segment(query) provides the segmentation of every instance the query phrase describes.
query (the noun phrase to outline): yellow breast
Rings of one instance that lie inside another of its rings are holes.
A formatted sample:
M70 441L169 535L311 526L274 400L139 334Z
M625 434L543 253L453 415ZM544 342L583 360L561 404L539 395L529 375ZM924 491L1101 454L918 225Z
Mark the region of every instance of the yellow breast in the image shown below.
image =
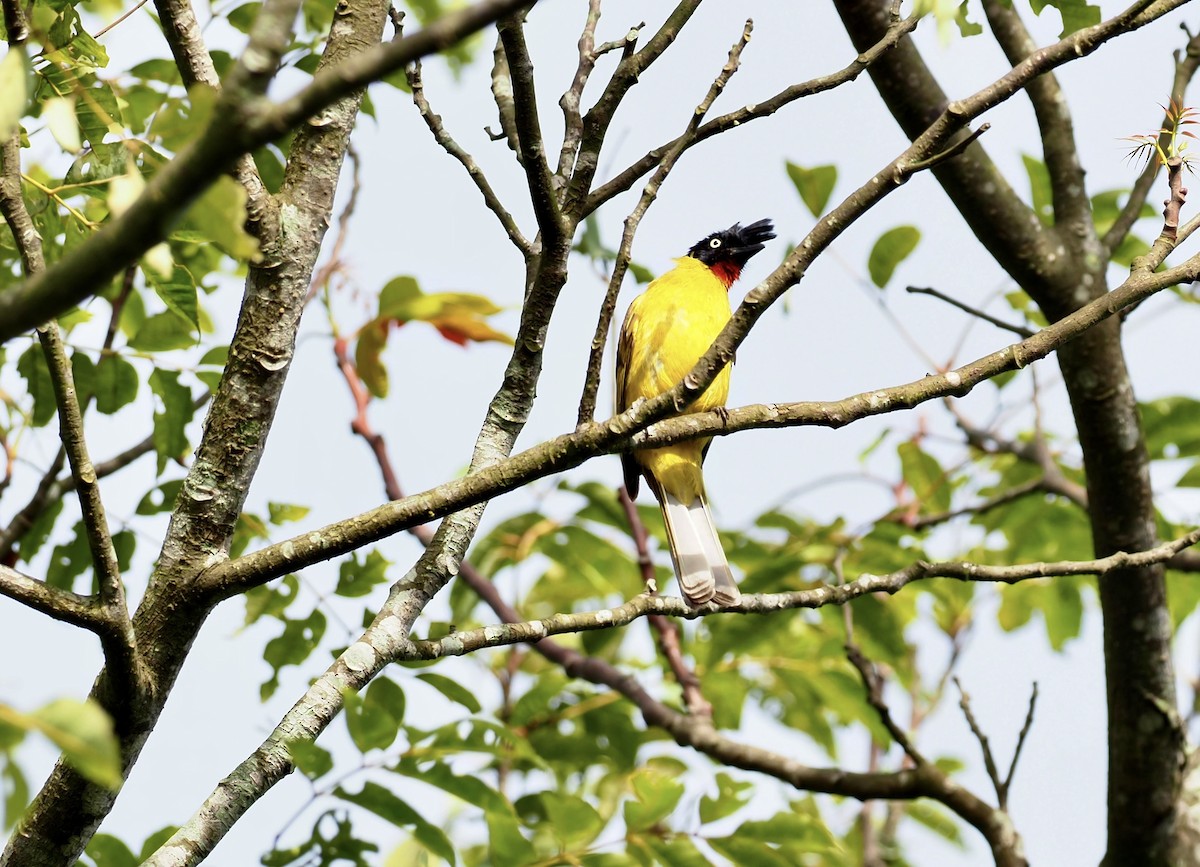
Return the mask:
M728 293L721 281L700 260L687 257L676 260L676 267L653 282L631 305L622 330L620 350L625 368L618 381L618 408L623 410L638 399L656 396L678 384L710 346L731 315ZM695 412L725 405L729 388L729 370L727 366L691 407Z

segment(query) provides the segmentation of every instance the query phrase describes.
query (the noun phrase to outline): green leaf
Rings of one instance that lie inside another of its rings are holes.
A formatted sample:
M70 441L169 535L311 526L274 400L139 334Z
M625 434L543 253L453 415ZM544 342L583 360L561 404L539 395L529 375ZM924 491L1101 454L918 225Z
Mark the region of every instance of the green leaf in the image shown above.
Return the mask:
M167 305L168 309L190 324L196 334L200 329L199 309L196 284L191 273L181 265L176 264L166 278L152 269L148 269L145 274L159 298Z
M88 844L85 853L94 863L96 867L137 867L139 861L134 854L123 841L109 834L97 833Z
M197 343L198 337L196 332L188 321L173 311L168 310L150 316L142 322L128 342L130 348L143 352L151 353L190 348Z
M105 414L113 414L136 399L139 381L137 369L128 361L119 355L104 355L95 367L94 391L97 410Z
M1099 6L1090 5L1084 0L1030 0L1031 7L1036 14L1040 15L1041 11L1048 6L1056 8L1060 13L1063 25L1063 29L1059 37L1061 39L1081 29L1098 24L1101 20L1101 10Z
M488 853L490 862L496 867L524 867L537 861L537 855L533 846L522 834L516 818L510 813L498 811L488 811L485 815L488 831Z
M18 545L18 551L21 561L30 562L47 540L63 507L63 499L59 499L52 503L35 520L33 524L20 538Z
M344 692L346 720L348 731L355 745L364 754L372 749L386 749L394 742L402 721L392 714L389 699L394 698L391 694L385 695L377 690L371 689L362 697L350 691Z
M794 867L795 862L764 843L734 834L729 836L707 839L708 845L735 864L742 865L755 865L755 867Z
M151 515L172 511L183 485L184 479L175 479L164 482L149 491L143 496L136 509L136 513L140 515Z
M487 813L499 813L514 817L512 806L502 794L489 786L478 776L456 775L445 764L435 763L424 767L412 758L402 760L392 767L392 771L432 785L482 809Z
M185 427L191 422L194 411L190 389L179 383L179 373L157 368L150 374L149 383L154 394L159 398L161 406L154 414L153 439L158 458L158 474L162 473L168 461L183 462L190 450Z
M411 828L414 837L431 851L453 864L457 863L453 846L444 831L427 821L407 803L392 792L375 783L367 781L359 793L352 793L340 786L333 792L336 797L364 808L401 828Z
M1200 456L1200 402L1190 397L1177 396L1162 398L1140 405L1147 448L1152 460Z
M150 835L145 839L137 862L141 863L147 860L165 843L179 830L178 826L167 825Z
M884 288L891 279L897 266L914 251L920 239L920 231L912 226L905 225L892 228L883 234L875 243L869 255L867 265L870 278L877 287Z
M915 800L904 804L904 812L918 823L958 848L965 850L966 845L961 833L961 829L955 818L937 803L929 800Z
M25 112L27 101L27 73L29 62L23 45L11 45L0 63L0 139L8 140L17 129L20 121Z
M749 796L742 794L755 787L750 782L736 780L727 773L718 773L716 777L718 788L718 795L714 798L706 795L701 799L699 815L702 824L706 824L728 816L741 809L749 801Z
M31 725L51 740L63 751L64 759L90 781L114 790L118 789L122 782L122 769L119 745L109 715L93 700L59 699L28 715Z
M307 516L310 511L309 507L297 505L268 502L268 520L276 526L300 520Z
M264 701L272 695L279 685L279 670L288 665L298 665L306 660L320 642L325 633L327 622L324 614L318 609L314 609L307 618L294 620L283 618L284 630L282 634L268 641L264 649L263 658L273 669L272 677L260 687L260 696Z
M417 678L425 682L436 689L449 699L465 707L470 713L475 714L480 712L482 708L476 697L464 686L446 676L430 672L417 674Z
M220 177L185 214L181 222L181 228L199 232L228 255L240 261L258 261L260 256L258 240L245 231L247 194L245 189L231 177L226 175Z
M46 121L53 137L64 150L71 153L78 153L82 147L80 131L75 112L76 100L72 97L53 97L44 102L42 108L42 116Z
M565 793L553 791L544 791L538 796L547 815L549 826L565 851L581 848L591 843L605 826L605 821L590 804L578 797Z
M350 559L343 562L339 569L339 578L335 590L336 595L350 598L366 596L378 585L387 581L387 570L391 565L390 561L386 560L379 551L372 549L360 563L357 553L353 554Z
M49 585L66 590L72 590L76 578L92 567L92 557L83 522L77 522L73 529L74 535L70 542L55 546L46 573L46 580Z
M299 579L295 574L289 574L283 578L277 587L262 585L251 589L244 594L246 609L243 626L248 626L265 616L284 619L282 615L296 598L299 590Z
M1030 181L1032 204L1033 209L1042 224L1049 226L1054 224L1054 216L1050 177L1049 172L1044 162L1027 154L1023 154L1022 159Z
M819 218L824 211L837 180L837 165L823 165L807 169L789 161L785 164L787 172L806 206L815 218Z
M960 36L964 38L980 35L983 31L983 26L975 22L970 21L968 17L968 0L963 0L958 8L955 22L959 29Z
M310 779L316 779L331 771L334 766L333 758L328 751L318 746L314 742L302 739L288 740L286 745L290 756L295 766Z
M1200 487L1200 462L1195 462L1183 475L1176 483L1176 487L1191 487L1193 488Z
M3 792L3 823L1 827L5 829L12 828L23 814L29 802L30 793L28 783L18 765L11 758L0 763L0 792Z
M921 514L933 514L949 511L951 503L952 483L936 459L921 449L915 441L907 441L900 444L897 450L900 458L903 477L905 482L912 490L919 504Z
M53 386L51 381L50 374L43 352L39 344L35 342L17 360L17 370L26 382L26 387L33 400L31 419L34 426L44 426L55 417L57 409Z
M628 828L633 831L645 830L659 823L673 812L684 792L684 785L671 775L653 768L646 768L633 773L630 781L636 800L626 801L624 805L624 819Z

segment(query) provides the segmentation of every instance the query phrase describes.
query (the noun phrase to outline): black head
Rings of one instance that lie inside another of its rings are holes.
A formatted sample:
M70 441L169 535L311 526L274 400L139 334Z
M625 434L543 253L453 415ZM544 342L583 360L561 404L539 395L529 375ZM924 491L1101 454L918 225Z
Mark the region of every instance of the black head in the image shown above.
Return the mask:
M763 219L744 227L737 223L726 230L713 233L696 244L688 251L688 255L712 267L721 264L732 264L738 273L743 268L750 258L765 247L765 242L776 237L771 219Z

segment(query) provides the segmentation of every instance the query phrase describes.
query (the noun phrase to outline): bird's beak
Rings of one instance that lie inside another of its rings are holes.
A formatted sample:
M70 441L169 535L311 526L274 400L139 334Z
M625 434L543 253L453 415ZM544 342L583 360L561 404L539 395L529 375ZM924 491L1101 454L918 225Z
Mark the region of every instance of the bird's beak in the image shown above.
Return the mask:
M725 251L728 256L738 263L739 267L744 267L751 257L765 248L765 243L756 243L729 248Z

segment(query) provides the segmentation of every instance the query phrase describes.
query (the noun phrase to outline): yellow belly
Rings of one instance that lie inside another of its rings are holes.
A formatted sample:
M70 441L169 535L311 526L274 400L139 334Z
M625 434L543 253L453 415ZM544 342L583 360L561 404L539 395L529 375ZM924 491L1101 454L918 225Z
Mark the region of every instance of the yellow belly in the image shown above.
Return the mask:
M678 259L676 268L654 281L632 304L622 330L621 349L623 369L618 376L618 410L624 410L640 398L652 398L677 385L691 370L728 321L731 313L727 290L704 264L693 258ZM635 458L657 484L687 504L704 494L700 465L708 438L657 449L635 451ZM690 406L687 411L705 411L726 405L729 388L729 366L722 370L711 385Z

